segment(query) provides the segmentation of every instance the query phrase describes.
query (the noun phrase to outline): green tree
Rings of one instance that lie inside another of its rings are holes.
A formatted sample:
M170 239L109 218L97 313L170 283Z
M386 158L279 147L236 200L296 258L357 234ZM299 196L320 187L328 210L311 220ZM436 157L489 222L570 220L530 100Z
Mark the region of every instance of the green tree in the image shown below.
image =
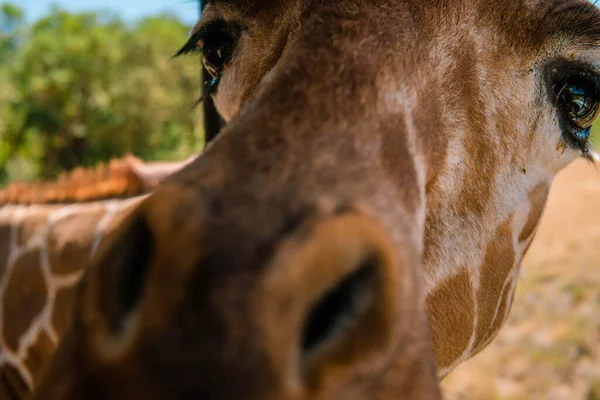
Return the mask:
M5 2L0 4L0 134L6 130L7 121L10 114L10 102L15 98L16 94L15 89L10 76L10 66L13 61L19 46L23 39L24 23L24 19L22 10L13 4ZM4 141L0 141L0 162L2 159L2 154L6 154L7 150L7 145ZM0 167L0 184L2 181L2 170Z
M186 38L189 28L169 14L145 19L130 27L113 15L93 13L72 14L55 8L51 14L27 28L27 39L17 45L13 61L6 73L14 86L13 97L0 99L9 105L5 123L0 125L0 180L36 177L53 177L60 171L80 165L88 165L131 152L145 159L180 159L201 148L203 136L199 109L189 110L200 88L198 63L188 59L171 59L172 54Z
M8 57L11 56L18 46L20 37L19 36L24 23L24 18L23 11L17 6L11 3L5 2L0 5L0 59L4 60Z

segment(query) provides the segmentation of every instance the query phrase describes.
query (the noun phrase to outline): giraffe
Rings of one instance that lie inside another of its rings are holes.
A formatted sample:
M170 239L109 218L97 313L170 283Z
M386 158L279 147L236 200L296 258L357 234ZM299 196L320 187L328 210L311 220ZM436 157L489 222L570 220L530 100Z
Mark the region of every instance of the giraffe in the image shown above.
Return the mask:
M124 158L111 159L108 163L100 163L94 168L77 167L71 172L61 174L56 181L26 182L11 182L4 189L0 190L0 204L29 204L82 202L122 197L132 197L150 191L166 178L170 174L191 162L195 156L179 162L146 162L128 153Z
M121 159L113 159L92 169L78 168L54 182L11 183L0 194L0 236L0 371L0 398L22 397L31 390L38 379L45 360L52 353L70 318L71 299L86 263L104 237L128 211L145 196L138 193L152 191L166 176L190 162L193 157L181 162L144 162L130 154Z
M146 398L315 398L395 398L405 396L405 387L393 379L424 377L410 350L413 342L399 326L408 321L427 342L427 331L414 319L415 312L427 320L439 379L484 348L494 338L509 313L522 257L534 238L554 175L578 157L595 159L588 136L600 109L600 11L585 0L323 0L211 0L180 54L202 52L205 67L213 76L206 87L226 125L202 156L174 175L135 209L97 252L82 279L72 321L36 391L38 399L129 398L136 393ZM414 279L380 281L371 287L372 276L386 276L392 271ZM390 309L396 309L374 324L364 323ZM403 300L382 301L392 292Z
M71 318L70 313L75 288L81 277L84 266L108 232L114 229L127 213L147 195L125 199L115 199L83 203L62 204L6 205L0 209L0 399L25 398L39 379L42 370L64 332Z

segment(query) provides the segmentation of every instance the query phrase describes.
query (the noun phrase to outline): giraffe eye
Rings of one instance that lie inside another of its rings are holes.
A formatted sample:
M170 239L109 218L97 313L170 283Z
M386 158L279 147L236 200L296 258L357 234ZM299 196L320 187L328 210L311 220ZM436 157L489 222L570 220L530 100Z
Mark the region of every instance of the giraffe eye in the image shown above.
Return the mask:
M177 56L201 52L202 56L202 62L206 69L213 79L209 82L211 86L216 86L223 71L231 60L235 46L239 36L240 28L235 25L226 22L222 20L218 20L209 23L196 31L189 39L183 47L174 55Z
M202 47L203 63L208 73L214 78L219 78L222 72L231 59L233 51L235 40L228 32L221 30L216 30L202 38Z
M558 87L557 98L558 111L566 122L564 134L570 136L567 140L571 139L577 142L586 142L590 135L592 126L600 114L600 95L596 81L584 76L576 76L568 78L563 82L555 87Z

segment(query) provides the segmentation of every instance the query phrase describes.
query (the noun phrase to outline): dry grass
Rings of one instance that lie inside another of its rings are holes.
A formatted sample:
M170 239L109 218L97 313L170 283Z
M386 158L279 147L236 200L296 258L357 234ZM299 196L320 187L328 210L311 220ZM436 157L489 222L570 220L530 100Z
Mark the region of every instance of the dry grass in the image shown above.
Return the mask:
M553 186L548 205L535 240L524 261L522 275L509 321L494 342L480 354L457 369L442 383L448 400L460 400L498 399L600 400L600 167L597 172L589 163L578 161L558 175Z

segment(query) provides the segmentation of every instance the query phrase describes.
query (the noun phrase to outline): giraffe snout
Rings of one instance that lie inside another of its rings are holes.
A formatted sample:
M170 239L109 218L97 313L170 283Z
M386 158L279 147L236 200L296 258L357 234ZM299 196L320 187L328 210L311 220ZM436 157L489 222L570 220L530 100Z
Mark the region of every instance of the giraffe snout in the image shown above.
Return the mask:
M384 374L399 346L409 340L400 331L415 322L410 287L409 263L399 255L385 229L376 221L354 207L297 207L309 212L293 213L275 206L252 209L252 201L222 202L217 194L198 191L179 184L168 184L160 188L132 213L112 239L100 248L82 284L76 322L72 326L80 338L73 349L59 350L59 355L78 365L78 379L87 390L97 383L110 398L130 398L134 394L153 399L194 397L232 399L242 392L247 399L290 399L345 398L346 382L361 382L363 378Z

